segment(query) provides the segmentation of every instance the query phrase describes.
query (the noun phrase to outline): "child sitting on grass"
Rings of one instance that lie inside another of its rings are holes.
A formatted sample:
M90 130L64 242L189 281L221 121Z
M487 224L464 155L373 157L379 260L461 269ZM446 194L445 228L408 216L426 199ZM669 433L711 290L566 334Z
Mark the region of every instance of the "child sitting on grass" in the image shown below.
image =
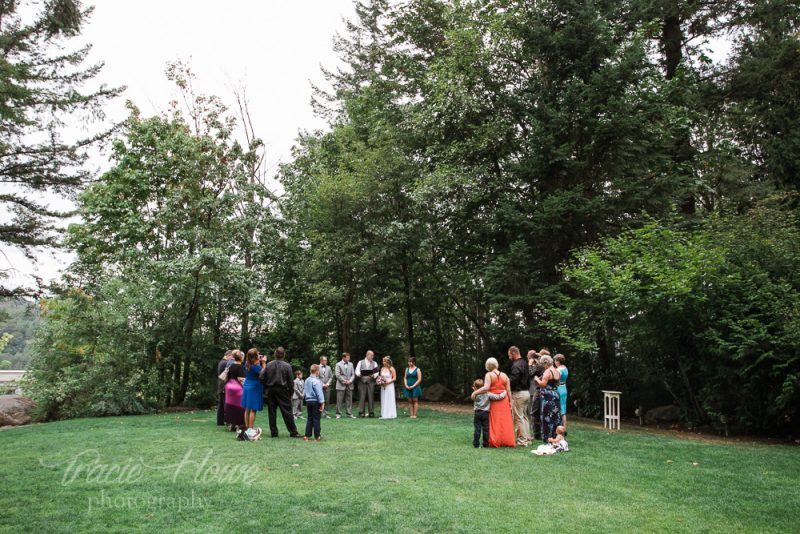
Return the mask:
M569 451L568 444L565 438L566 428L560 425L556 429L556 437L552 438L548 438L548 444L543 444L538 447L532 453L539 455L546 455Z
M489 415L490 401L495 400L501 400L506 397L506 392L504 391L499 394L487 392L476 396L474 400L474 427L473 446L478 449L480 442L482 433L482 443L484 448L488 448L489 430ZM473 391L484 387L484 379L476 379L473 384Z
M293 391L292 400L293 414L295 419L303 419L302 410L302 405L304 397L304 384L302 371L298 370L295 373L295 379L293 383Z

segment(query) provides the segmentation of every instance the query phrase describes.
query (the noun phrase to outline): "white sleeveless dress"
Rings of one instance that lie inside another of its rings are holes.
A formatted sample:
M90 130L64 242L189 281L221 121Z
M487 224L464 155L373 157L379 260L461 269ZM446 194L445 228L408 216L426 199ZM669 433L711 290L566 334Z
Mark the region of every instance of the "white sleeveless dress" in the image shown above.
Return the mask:
M385 386L381 386L381 412L380 419L392 419L397 418L394 382ZM386 380L391 380L391 373L383 372L380 376Z

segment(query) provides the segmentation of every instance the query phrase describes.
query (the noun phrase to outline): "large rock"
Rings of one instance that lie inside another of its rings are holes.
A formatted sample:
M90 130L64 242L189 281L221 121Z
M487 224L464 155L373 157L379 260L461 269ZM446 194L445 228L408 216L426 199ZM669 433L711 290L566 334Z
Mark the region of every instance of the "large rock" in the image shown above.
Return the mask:
M424 388L423 391L422 399L426 401L437 402L451 401L457 398L457 395L441 384L437 383Z
M680 420L681 416L681 411L677 406L671 405L667 405L654 408L647 411L645 415L645 422L649 424L664 422L675 422Z
M27 424L31 422L31 413L35 406L35 402L29 398L21 395L2 395L0 398L0 426L15 426Z

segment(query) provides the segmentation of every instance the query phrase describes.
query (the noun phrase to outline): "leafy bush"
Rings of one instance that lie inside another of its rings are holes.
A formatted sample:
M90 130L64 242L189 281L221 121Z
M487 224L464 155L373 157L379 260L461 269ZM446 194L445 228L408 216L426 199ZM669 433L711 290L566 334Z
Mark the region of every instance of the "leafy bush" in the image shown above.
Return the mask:
M743 215L714 217L692 230L673 228L654 222L576 254L565 275L573 296L564 300L554 311L556 326L585 355L583 366L595 366L597 379L588 389L616 387L625 392L628 411L639 404L650 405L647 392L664 392L682 407L691 423L706 423L740 432L776 432L798 427L800 399L800 348L796 342L800 333L800 277L796 267L800 258L800 227L794 212L761 206Z
M42 302L43 320L39 328L33 350L34 355L25 379L24 389L37 403L40 419L58 419L91 416L135 414L147 413L156 405L156 398L149 383L151 376L139 368L124 337L114 334L125 330L126 322L102 303L76 290L63 297Z

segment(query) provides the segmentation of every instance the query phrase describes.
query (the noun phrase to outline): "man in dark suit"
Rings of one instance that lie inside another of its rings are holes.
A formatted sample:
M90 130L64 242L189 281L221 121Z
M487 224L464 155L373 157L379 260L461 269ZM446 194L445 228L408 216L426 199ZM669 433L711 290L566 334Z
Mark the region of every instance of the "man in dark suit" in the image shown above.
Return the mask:
M541 379L544 370L538 361L539 353L532 349L527 352L530 382L529 390L531 398L530 409L530 422L532 439L536 441L541 441L541 402L540 389L533 378L537 378Z
M267 398L270 433L273 438L278 436L278 432L276 416L276 408L280 409L286 427L291 437L300 438L292 413L291 404L291 397L294 377L291 365L285 361L285 351L283 347L278 347L275 352L274 359L268 362L261 372L259 378L264 386Z
M218 394L218 400L217 423L218 426L224 426L224 414L225 392L224 388L225 384L218 378L217 380L218 386L217 390ZM228 350L218 364L217 369L217 378L228 367L234 363L232 350Z

